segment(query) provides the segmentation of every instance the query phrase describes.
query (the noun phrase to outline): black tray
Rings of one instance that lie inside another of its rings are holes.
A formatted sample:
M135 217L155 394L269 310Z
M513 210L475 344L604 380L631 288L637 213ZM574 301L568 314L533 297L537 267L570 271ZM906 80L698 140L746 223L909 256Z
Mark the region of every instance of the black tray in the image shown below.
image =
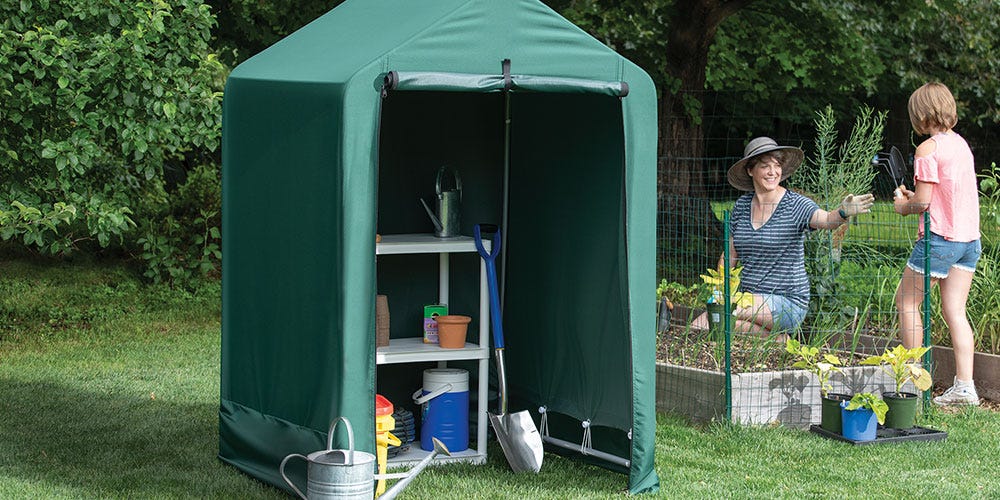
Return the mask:
M827 438L841 441L857 445L863 445L917 441L938 441L945 440L947 436L946 432L938 430L917 426L905 430L880 427L877 428L876 439L872 441L858 441L847 438L840 434L831 432L823 428L819 425L810 425L810 431Z

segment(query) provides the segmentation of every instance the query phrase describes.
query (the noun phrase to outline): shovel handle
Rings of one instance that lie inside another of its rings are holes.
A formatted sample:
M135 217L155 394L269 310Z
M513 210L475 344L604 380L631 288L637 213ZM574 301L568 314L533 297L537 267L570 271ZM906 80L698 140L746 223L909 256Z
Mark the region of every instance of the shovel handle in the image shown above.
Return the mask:
M497 225L491 224L476 224L474 227L474 238L476 248L479 254L484 260L493 261L500 252L501 244L501 233ZM491 251L486 251L483 242L483 232L488 233L492 233Z
M494 349L504 349L504 340L499 299L499 292L495 261L501 247L501 234L497 226L489 224L478 224L474 227L475 245L478 252L485 262L486 266L488 286L490 297L490 314L494 344ZM482 240L482 229L494 231L490 252L485 251Z

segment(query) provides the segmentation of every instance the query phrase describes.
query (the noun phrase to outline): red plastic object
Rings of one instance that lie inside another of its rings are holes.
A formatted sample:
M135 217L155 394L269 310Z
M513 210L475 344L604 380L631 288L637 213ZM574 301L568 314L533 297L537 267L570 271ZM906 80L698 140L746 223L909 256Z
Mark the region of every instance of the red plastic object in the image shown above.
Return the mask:
M376 404L375 415L380 416L391 415L394 410L393 404L387 399L380 394L376 394L375 399Z

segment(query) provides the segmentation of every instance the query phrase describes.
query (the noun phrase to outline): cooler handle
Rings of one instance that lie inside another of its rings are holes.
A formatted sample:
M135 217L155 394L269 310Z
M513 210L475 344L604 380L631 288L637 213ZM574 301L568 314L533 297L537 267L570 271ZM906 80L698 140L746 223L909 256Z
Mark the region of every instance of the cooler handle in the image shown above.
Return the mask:
M453 384L447 383L423 396L420 395L423 389L419 389L411 396L415 404L421 405L438 396L451 390Z

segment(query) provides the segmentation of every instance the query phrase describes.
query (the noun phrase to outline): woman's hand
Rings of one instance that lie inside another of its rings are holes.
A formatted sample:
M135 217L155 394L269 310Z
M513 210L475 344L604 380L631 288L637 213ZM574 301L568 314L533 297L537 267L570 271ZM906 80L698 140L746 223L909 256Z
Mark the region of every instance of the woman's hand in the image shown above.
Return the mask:
M843 201L840 207L847 216L850 217L865 213L869 213L874 203L874 196L870 193L867 194L859 195L848 194Z

